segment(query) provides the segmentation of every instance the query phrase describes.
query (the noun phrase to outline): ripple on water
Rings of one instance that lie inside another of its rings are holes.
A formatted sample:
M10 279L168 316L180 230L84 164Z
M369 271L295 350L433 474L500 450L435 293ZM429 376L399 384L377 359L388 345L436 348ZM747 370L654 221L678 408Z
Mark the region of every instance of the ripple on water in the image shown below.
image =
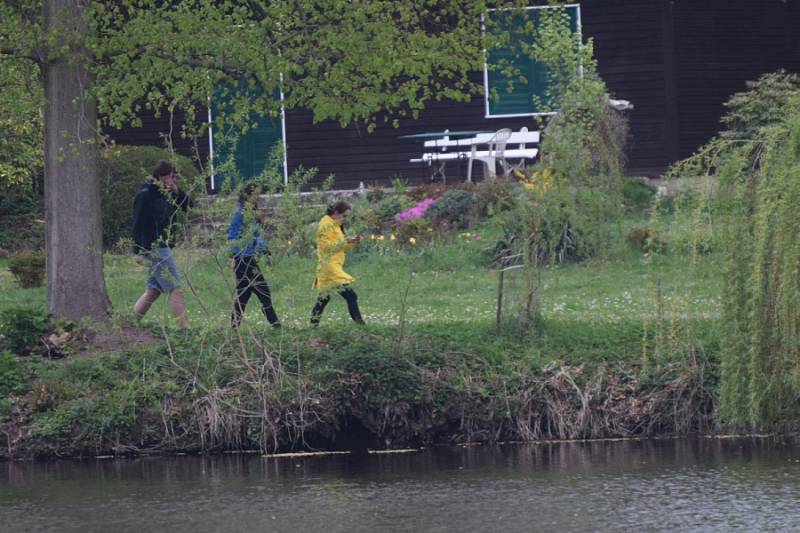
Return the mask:
M0 476L0 520L5 531L243 531L405 532L470 531L670 531L791 530L800 528L800 445L762 440L683 439L679 440L573 443L433 449L409 454L291 458L242 456L158 458L109 461L3 464Z

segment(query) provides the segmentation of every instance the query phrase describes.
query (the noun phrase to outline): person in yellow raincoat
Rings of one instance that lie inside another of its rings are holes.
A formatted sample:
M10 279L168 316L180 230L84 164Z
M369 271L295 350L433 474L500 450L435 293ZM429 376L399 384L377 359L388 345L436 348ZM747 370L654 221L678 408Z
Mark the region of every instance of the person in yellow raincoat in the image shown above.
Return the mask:
M312 327L319 325L321 316L331 297L331 292L336 291L346 300L349 313L354 322L364 325L364 321L360 313L357 294L349 285L355 280L343 270L346 252L360 243L360 237L345 238L344 225L349 215L351 208L349 204L343 201L339 201L328 207L326 214L319 222L317 230L317 253L318 261L314 287L319 293L317 300L311 314L311 323Z

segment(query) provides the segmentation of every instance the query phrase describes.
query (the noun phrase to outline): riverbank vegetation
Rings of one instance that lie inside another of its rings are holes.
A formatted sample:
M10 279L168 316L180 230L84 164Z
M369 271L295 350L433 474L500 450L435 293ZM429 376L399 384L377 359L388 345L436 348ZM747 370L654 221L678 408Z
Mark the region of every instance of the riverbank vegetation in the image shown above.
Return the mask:
M8 349L0 358L1 411L6 456L316 448L391 447L460 442L647 435L711 429L718 381L719 338L717 328L721 287L718 254L689 257L687 229L675 224L659 238L674 254L653 254L641 248L651 217L639 209L635 194L627 194L630 214L613 225L606 255L580 261L544 262L538 269L534 321L522 330L513 303L501 305L501 321L497 321L499 268L496 245L507 240L502 221L490 216L465 228L426 228L427 219L416 219L418 237L399 238L403 230L394 223L365 234L365 246L349 256L347 269L355 276L367 327L355 327L335 299L318 330L307 326L313 295L314 258L288 242L273 241L273 263L265 269L284 328L271 329L252 305L239 332L228 327L233 285L225 246L199 248L189 233L176 254L189 288L187 303L192 328L187 332L177 330L163 301L137 326L127 310L139 295L145 271L128 255L106 254L107 284L114 308L120 310L112 325L86 329L70 324L49 324L43 313L44 288L21 289L8 270L0 271L0 309ZM505 271L506 295L525 293L524 267ZM375 192L370 205L379 206L393 195ZM370 217L365 200L354 228ZM510 190L529 194L519 182L507 181ZM637 182L638 195L653 190Z
M233 285L223 233L200 233L198 219L188 226L176 255L185 279L191 330L177 330L163 301L138 325L128 311L139 294L145 272L129 254L106 253L107 286L117 315L112 325L85 327L48 320L43 312L44 288L21 288L9 270L0 273L0 313L7 350L0 358L1 426L6 457L154 452L420 446L441 443L647 435L711 430L718 386L720 276L719 255L712 247L697 255L689 244L698 228L674 221L682 203L667 198L654 202L653 188L638 180L621 181L622 210L595 233L606 241L553 239L582 227L579 220L553 209L546 225L520 244L519 216L556 190L536 168L527 177L491 180L475 186L379 189L351 199L357 215L347 229L364 237L364 245L349 254L347 268L355 277L367 327L353 326L340 302L334 301L318 330L307 326L314 295L310 287L314 272L313 246L303 235L312 229L322 196L295 200L292 217L272 217L272 264L265 269L284 328L271 330L253 305L238 332L228 327ZM217 204L202 210L201 223L229 213L233 205ZM399 216L433 196L439 209ZM505 291L498 321L498 287L502 269ZM534 296L531 313L525 306L528 294Z

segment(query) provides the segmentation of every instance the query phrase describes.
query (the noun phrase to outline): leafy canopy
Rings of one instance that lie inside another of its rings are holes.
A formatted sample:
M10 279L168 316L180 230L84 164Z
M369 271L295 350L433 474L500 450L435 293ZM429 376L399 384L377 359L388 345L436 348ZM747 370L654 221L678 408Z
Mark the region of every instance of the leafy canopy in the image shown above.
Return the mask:
M482 68L483 51L493 37L480 32L481 16L487 9L486 1L427 0L348 2L340 0L240 1L189 0L165 2L158 0L123 0L115 2L85 2L85 17L90 29L85 46L94 62L89 66L96 78L96 96L100 112L116 127L132 120L143 106L156 110L181 108L190 111L221 89L236 102L236 114L244 123L251 111L277 113L279 106L272 89L283 88L285 106L311 108L317 120L338 119L343 125L359 119L373 122L385 114L414 115L432 98L463 98L480 88L466 75ZM0 38L4 48L11 47L37 56L45 45L50 61L75 49L65 35L49 36L42 33L39 2L29 1L4 7ZM515 2L507 1L498 4L512 6Z
M214 120L246 131L254 115L278 117L281 107L310 109L317 121L333 119L344 125L361 120L371 129L379 122L414 116L432 99L466 99L483 88L471 74L483 68L484 50L502 44L507 35L481 31L482 15L489 8L523 6L518 0L487 2L480 0L376 0L353 2L338 0L230 1L208 0L137 0L61 2L81 12L89 32L44 30L42 1L30 0L3 4L0 8L0 68L4 82L0 120L5 141L0 147L2 160L12 166L3 170L4 182L17 182L24 178L22 170L42 158L37 151L41 141L43 101L35 70L13 58L26 58L40 64L62 60L73 61L85 54L95 84L85 90L92 93L103 121L114 128L139 123L142 109L161 112L185 111L188 115L187 124L201 124L196 112L213 97L231 103ZM9 146L20 146L20 134L29 150L8 157ZM202 124L184 134L198 134Z
M19 189L28 188L32 180L41 170L43 166L42 144L43 140L42 86L38 78L38 72L31 62L14 58L4 58L2 62L2 78L0 82L0 190L12 188Z

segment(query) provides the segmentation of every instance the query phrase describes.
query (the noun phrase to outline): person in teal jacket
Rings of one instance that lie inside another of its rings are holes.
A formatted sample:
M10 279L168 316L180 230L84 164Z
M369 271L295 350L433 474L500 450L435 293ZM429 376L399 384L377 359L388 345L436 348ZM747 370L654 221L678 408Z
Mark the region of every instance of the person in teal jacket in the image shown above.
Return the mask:
M260 222L257 216L260 190L254 183L248 183L241 189L236 210L229 225L228 238L231 247L232 263L236 278L236 295L231 316L231 325L235 328L239 327L247 302L254 293L260 300L265 317L274 328L281 325L273 306L270 290L258 264L258 257L262 255L269 257L269 251L262 236Z

